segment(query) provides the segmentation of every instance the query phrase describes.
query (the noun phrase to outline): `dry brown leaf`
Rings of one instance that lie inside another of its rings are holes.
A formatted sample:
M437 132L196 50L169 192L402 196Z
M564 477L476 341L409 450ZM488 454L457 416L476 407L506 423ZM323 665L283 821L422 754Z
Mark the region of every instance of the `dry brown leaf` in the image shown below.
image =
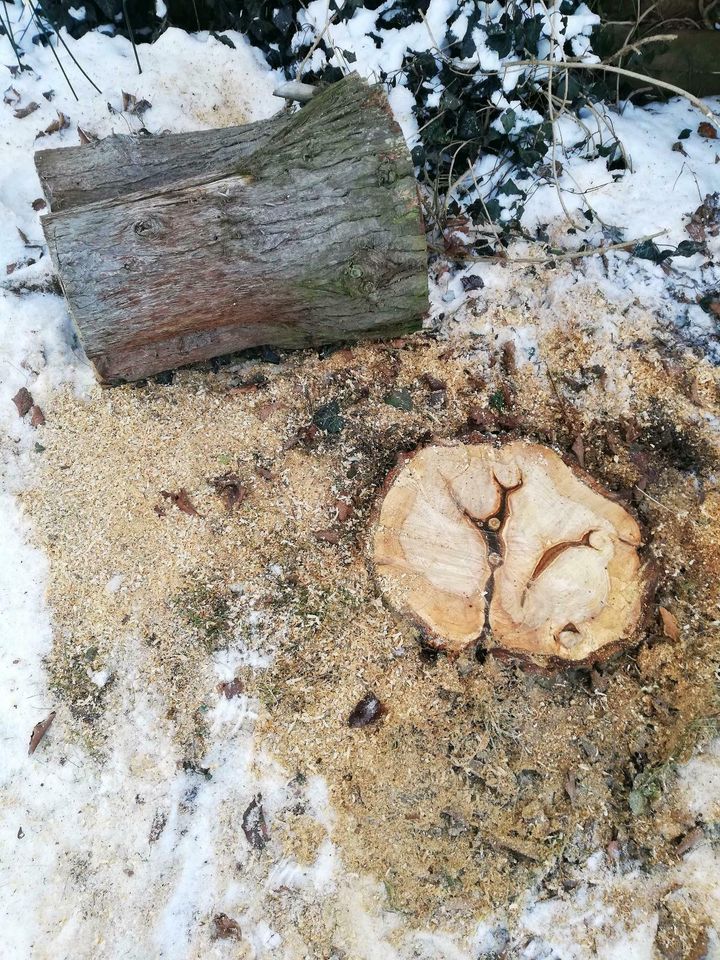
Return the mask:
M55 711L52 711L45 720L38 722L33 729L30 739L28 753L29 756L33 754L53 723L56 713Z
M228 700L238 696L244 691L244 686L241 680L237 677L230 681L221 682L217 686L217 691L224 696Z
M33 405L31 409L31 419L30 421L31 427L36 428L45 424L46 420L42 409L37 405Z
M31 410L34 405L34 401L31 393L25 388L25 387L21 387L12 399L17 409L20 416L23 417Z
M18 103L21 98L19 93L14 87L10 86L4 92L3 98L3 102L8 105L14 105Z
M39 104L33 101L25 107L16 109L14 112L14 116L19 119L23 119L35 112L39 108Z
M68 117L60 111L57 111L57 118L53 121L39 134L38 137L51 135L69 127L70 122Z
M354 509L352 505L343 500L339 499L335 502L335 507L337 518L340 522L344 522L350 518L354 514Z
M36 198L32 203L32 207L35 212L39 211L47 207L46 201L42 198Z
M213 918L214 928L214 938L219 939L229 939L240 940L242 936L241 928L238 922L229 917L225 913L220 913Z
M314 532L315 539L324 542L332 544L338 544L340 540L340 534L338 531L330 529L322 529Z
M90 132L86 131L79 126L77 126L77 131L81 144L84 145L90 144L97 141L99 139L98 136Z
M216 492L223 500L228 511L232 511L234 507L241 504L246 498L248 494L248 489L242 483L238 475L232 472L228 472L221 476L214 479L212 482Z
M716 126L706 121L700 123L697 129L699 135L707 139L717 139L717 131Z
M161 491L161 495L172 502L178 509L190 516L201 516L192 503L185 488L181 488L177 493L165 491Z
M674 614L665 607L659 606L659 612L663 629L663 635L676 642L680 637L680 630L678 621Z
M371 692L361 699L352 710L348 718L348 726L352 728L357 728L367 726L378 721L387 713L387 709L381 701Z

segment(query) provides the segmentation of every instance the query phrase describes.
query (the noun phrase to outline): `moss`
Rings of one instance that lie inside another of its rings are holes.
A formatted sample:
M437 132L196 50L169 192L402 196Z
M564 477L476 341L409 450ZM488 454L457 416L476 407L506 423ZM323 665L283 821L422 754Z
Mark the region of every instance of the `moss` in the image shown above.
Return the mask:
M231 634L230 607L228 599L219 587L199 582L190 584L177 595L172 602L173 607L191 629L194 635L209 652L214 652L228 643Z

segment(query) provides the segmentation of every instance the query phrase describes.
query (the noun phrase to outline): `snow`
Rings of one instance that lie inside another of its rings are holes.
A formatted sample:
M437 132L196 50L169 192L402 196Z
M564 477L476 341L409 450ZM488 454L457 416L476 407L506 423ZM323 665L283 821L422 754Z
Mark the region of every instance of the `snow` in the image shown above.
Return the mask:
M3 748L0 752L0 877L3 956L11 960L34 958L177 958L230 956L221 943L208 948L207 925L219 911L238 918L255 957L284 957L284 944L265 919L251 873L237 871L251 856L237 845L237 815L259 791L270 819L287 803L287 776L260 752L253 733L257 705L244 696L219 701L208 713L211 747L204 762L213 779L181 767L181 758L159 703L135 681L142 654L140 639L132 661L113 663L90 677L100 687L110 682L115 722L110 759L98 765L89 745L68 740L62 707L48 736L56 748L27 757L29 731L55 707L42 662L51 649L52 621L44 596L48 560L37 550L15 495L31 482L40 452L28 418L20 420L11 399L21 386L30 390L39 406L63 382L83 393L92 389L92 374L72 331L63 302L50 288L51 269L46 256L8 276L10 289L0 289L0 423L3 433L0 485L0 726ZM243 38L229 31L234 51L206 34L191 36L174 29L139 50L144 72L138 76L130 43L95 32L67 44L103 92L98 95L70 62L66 69L81 100L75 101L47 48L32 47L32 71L9 79L22 107L34 100L40 107L24 119L12 117L16 104L0 104L3 163L0 173L0 267L38 255L43 237L32 202L43 195L31 160L35 148L78 144L77 126L99 137L141 129L182 131L268 117L279 107L271 95L275 80ZM531 895L518 909L518 957L566 960L650 960L660 895L683 888L720 918L720 861L710 845L701 845L661 876L620 873L602 850L587 867L585 879L572 893L538 903ZM685 219L720 182L713 144L694 134L682 142L687 155L670 150L682 128L696 129L699 115L682 100L644 110L627 105L622 113L603 113L632 158L633 172L615 181L602 162L563 157L562 185L587 191L601 221L621 228L628 239L660 232L658 241L672 246L686 238ZM389 914L366 914L343 871L335 848L328 838L310 868L284 861L267 880L269 888L294 887L321 898L333 888L345 904L357 955L372 960L417 957L461 960L471 955L448 935L416 930L398 950L387 941L400 920ZM592 283L616 303L640 301L703 343L710 338L709 321L699 308L676 303L666 274L655 265L616 251L607 255L607 270L589 258L572 281L560 275L547 295L561 299L572 295L572 283ZM439 37L458 8L454 0L431 0L426 22L387 34L382 52L363 35L373 26L376 13L359 9L350 22L328 28L335 47L353 50L364 75L399 68L405 50L428 47L428 32ZM678 798L690 815L716 822L720 814L720 746L714 745L681 770ZM491 298L512 284L512 272L484 263L465 270L485 281L482 290L466 294L457 274L433 289L434 315L447 309L447 295L456 314L471 298ZM553 184L536 190L522 219L528 229L558 220L562 213ZM303 793L312 816L330 833L334 816L324 779L309 780ZM472 954L489 957L508 945L502 923L482 918ZM218 682L230 680L237 662L268 663L239 644L214 658ZM398 85L391 102L409 140L416 134L409 91ZM579 55L594 15L582 9L566 20L565 36L575 38ZM520 360L532 361L536 348L534 327L512 329ZM153 104L142 118L122 111L122 90ZM696 259L673 262L683 282L695 282L703 270ZM36 142L36 135L56 119L58 110L71 119L68 127ZM620 890L637 905L629 917L619 917L611 903ZM316 0L308 5L308 22L325 25L327 2ZM120 573L98 588L113 593L125 588ZM0 63L12 63L10 43L2 36ZM563 120L559 133L570 143L578 131ZM560 20L551 6L547 22L557 31ZM701 275L720 280L714 266ZM488 5L488 17L496 16L500 5ZM711 241L714 256L720 252L719 238ZM714 932L709 947L720 957ZM571 210L580 202L565 194ZM162 822L156 841L147 839ZM519 244L510 255L529 252Z

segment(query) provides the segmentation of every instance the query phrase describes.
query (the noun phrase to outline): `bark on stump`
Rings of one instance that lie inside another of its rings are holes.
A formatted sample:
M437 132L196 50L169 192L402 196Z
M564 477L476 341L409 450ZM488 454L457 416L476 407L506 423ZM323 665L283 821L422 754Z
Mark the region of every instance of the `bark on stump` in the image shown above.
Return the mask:
M394 336L417 329L428 307L426 243L410 154L383 92L352 75L322 91L302 110L243 127L153 138L113 137L92 146L38 152L35 163L53 212L42 220L48 245L84 347L102 380L109 382L137 379L181 365L258 345L297 347L376 336Z
M480 639L488 648L518 656L542 666L577 665L604 658L638 633L653 580L641 557L642 533L634 518L588 478L582 478L548 447L517 441L497 447L490 444L433 446L420 450L388 478L372 546L376 574L386 598L395 609L417 620L435 646L456 653Z

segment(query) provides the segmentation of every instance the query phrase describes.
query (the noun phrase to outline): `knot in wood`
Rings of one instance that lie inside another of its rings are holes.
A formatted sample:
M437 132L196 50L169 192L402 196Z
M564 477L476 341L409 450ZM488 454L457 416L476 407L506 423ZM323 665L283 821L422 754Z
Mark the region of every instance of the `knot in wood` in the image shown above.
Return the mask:
M133 225L133 231L139 237L151 238L157 236L162 230L162 221L157 217L151 215L136 221Z

